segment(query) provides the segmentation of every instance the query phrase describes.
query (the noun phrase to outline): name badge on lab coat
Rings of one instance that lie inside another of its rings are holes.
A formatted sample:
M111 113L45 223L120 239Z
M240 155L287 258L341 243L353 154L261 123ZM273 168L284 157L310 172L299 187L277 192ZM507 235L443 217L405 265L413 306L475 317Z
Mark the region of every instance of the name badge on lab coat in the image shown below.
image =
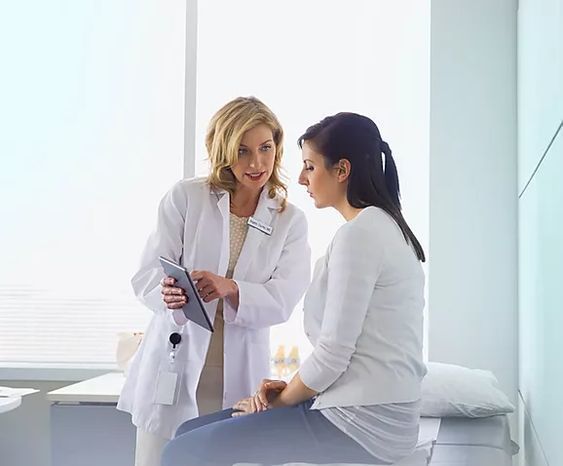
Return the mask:
M272 227L258 220L253 217L249 217L247 224L251 227L255 228L269 236L271 236L273 229Z
M158 375L156 386L155 399L155 404L168 405L172 405L175 403L178 384L178 374L174 372L161 370Z

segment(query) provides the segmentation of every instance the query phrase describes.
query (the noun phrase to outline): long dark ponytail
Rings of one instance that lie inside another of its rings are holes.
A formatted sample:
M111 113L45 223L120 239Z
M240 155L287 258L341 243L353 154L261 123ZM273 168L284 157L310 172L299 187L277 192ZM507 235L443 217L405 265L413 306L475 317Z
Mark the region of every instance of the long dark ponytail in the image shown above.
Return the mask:
M397 169L389 145L382 139L378 128L372 120L359 114L343 112L325 118L320 122L310 127L297 141L300 148L306 140L310 142L317 151L324 156L327 167L332 167L344 158L350 160L351 168L348 182L347 193L348 202L355 208L363 208L369 206L376 206L387 212L395 221L401 230L405 239L414 249L419 260L425 262L425 255L422 247L401 213L400 190Z

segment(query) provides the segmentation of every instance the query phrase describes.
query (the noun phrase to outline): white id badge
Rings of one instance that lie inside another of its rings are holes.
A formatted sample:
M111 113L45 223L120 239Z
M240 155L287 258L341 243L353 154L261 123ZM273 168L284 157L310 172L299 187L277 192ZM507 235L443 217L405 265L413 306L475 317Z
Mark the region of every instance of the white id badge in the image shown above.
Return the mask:
M162 370L159 373L156 383L155 402L156 404L169 405L173 405L175 402L178 385L178 373Z
M272 227L259 220L254 218L255 217L249 217L247 224L251 227L255 228L260 231L269 236L271 236L273 231Z

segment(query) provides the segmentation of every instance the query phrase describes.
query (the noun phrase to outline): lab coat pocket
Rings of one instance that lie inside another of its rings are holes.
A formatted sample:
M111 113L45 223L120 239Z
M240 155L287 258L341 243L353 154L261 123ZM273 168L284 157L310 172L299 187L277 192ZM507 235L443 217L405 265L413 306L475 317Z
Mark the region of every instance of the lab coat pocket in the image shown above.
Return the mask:
M249 343L253 345L264 345L269 346L270 333L268 329L248 329L247 331Z
M268 329L258 329L250 332L249 337L249 344L251 352L260 360L269 359L270 355L270 333Z
M271 373L270 362L270 348L269 341L264 342L260 342L250 343L249 347L251 355L249 359L253 361L256 367L260 367L266 370L261 376L262 378L266 377L270 377Z

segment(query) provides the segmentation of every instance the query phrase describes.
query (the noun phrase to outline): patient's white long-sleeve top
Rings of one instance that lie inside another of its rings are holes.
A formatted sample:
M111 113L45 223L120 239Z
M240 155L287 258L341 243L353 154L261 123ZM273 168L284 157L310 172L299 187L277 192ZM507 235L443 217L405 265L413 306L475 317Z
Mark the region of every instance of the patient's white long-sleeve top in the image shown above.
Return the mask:
M319 393L312 407L316 409L331 407L362 406L416 401L420 398L421 382L426 370L422 356L424 290L424 274L420 263L394 219L381 208L367 207L338 230L325 256L317 262L312 282L304 301L304 323L306 334L315 348L299 369L300 377L307 386Z
M319 393L311 408L319 410L333 424L360 444L376 458L387 463L393 463L407 456L415 447L418 435L421 381L426 372L422 357L424 286L424 273L416 255L393 218L380 208L368 207L340 228L329 247L326 255L317 262L312 282L304 301L305 331L315 349L299 370L300 377L306 385Z

